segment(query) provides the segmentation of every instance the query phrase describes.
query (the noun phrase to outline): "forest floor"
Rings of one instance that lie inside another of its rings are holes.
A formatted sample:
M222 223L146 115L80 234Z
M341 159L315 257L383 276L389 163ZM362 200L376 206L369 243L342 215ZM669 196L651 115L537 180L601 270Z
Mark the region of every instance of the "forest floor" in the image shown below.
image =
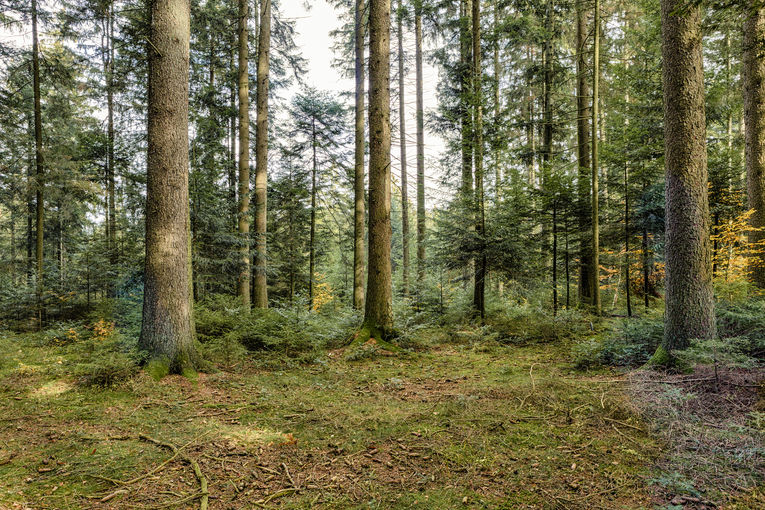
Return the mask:
M0 335L0 509L200 508L205 483L210 509L267 508L609 508L710 508L719 494L699 493L673 465L694 448L651 432L640 406L662 407L657 396L669 386L675 394L685 385L697 384L692 376L678 376L673 384L660 376L599 370L583 372L572 369L569 342L515 346L443 343L437 340L421 352L363 357L332 350L308 366L278 366L244 362L192 380L174 375L155 381L143 372L111 388L86 387L65 376L66 359L58 348L25 343L23 336ZM733 476L733 491L726 487L725 508L763 508L765 501L761 483L756 478L748 485ZM762 469L763 442L745 442L755 458L739 460L752 469ZM750 392L735 405L745 406L756 392L741 380L737 386ZM656 423L674 423L682 415L655 415ZM736 442L735 430L727 439Z

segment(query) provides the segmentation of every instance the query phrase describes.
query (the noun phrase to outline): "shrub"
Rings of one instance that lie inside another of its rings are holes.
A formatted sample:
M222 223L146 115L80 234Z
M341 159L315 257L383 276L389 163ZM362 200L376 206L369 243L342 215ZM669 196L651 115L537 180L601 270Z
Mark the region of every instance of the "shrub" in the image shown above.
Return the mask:
M662 317L647 317L622 320L619 328L615 329L604 337L595 337L574 346L573 355L575 365L579 368L584 368L601 365L626 366L639 366L648 361L662 341L664 326Z

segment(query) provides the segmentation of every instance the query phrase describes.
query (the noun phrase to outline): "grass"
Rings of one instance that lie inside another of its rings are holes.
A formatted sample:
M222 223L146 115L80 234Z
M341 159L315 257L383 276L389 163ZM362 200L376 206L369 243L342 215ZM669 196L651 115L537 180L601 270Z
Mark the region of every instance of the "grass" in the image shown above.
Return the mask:
M456 343L446 330L422 330L421 335L432 343L416 352L388 355L379 352L361 356L346 350L325 351L310 364L299 366L258 361L257 356L191 380L174 375L156 381L143 371L107 388L88 386L67 375L75 350L43 344L30 335L0 335L0 501L0 508L183 508L199 508L199 482L188 462L179 457L165 464L173 452L141 438L141 434L178 446L183 456L196 461L209 484L209 508L653 508L656 501L650 486L656 475L651 466L661 457L662 445L641 421L624 391L622 376L603 369L581 372L572 368L569 339L546 344L504 345L497 341Z

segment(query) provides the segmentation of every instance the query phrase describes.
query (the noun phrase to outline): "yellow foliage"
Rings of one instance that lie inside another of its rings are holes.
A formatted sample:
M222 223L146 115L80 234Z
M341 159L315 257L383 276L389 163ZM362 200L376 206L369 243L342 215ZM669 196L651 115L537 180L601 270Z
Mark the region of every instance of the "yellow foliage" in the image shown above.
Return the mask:
M720 225L715 226L711 239L716 248L713 254L713 261L717 270L716 277L721 278L725 281L742 280L746 278L752 265L760 263L762 255L765 251L765 240L758 243L749 243L747 233L764 230L760 228L752 227L750 223L751 217L755 212L752 208Z
M314 276L314 283L313 311L319 311L324 306L332 302L335 298L332 292L332 289L329 283L325 281L326 275L317 272Z
M115 329L115 323L107 321L101 317L92 327L94 340L101 341L108 339L113 333Z

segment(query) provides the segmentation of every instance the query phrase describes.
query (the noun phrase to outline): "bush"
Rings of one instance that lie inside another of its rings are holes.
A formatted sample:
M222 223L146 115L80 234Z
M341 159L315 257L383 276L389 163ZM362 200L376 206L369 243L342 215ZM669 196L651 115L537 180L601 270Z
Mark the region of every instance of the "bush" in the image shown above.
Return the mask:
M529 343L546 343L575 338L587 334L593 326L590 320L578 310L561 310L557 316L552 316L549 311L521 306L519 307L509 308L488 317L486 322L496 334L499 342L520 344Z
M614 366L638 366L647 362L654 353L662 341L664 328L663 319L659 317L648 317L622 320L619 328L612 331L603 338L594 337L573 347L573 354L575 365L579 368L584 368L601 365Z

